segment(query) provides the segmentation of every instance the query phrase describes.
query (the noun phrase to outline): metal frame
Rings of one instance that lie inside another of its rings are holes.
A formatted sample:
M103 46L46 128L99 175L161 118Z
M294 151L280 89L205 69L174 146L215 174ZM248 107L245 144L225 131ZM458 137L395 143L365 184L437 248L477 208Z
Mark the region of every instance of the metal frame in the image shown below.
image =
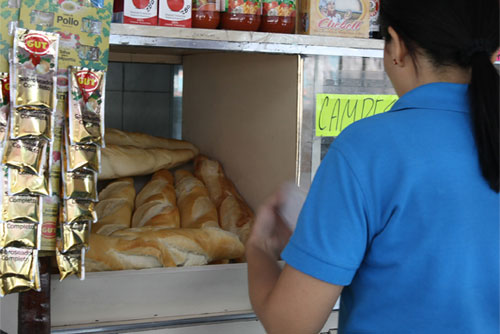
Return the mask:
M111 29L110 44L118 46L168 48L182 50L186 53L193 50L202 50L284 54L343 56L353 56L383 58L383 41L370 39L313 36L302 35L275 34L255 32L196 29L138 26L122 24L113 24Z
M56 328L52 328L51 333L58 334L75 334L98 333L123 333L157 329L174 328L192 326L208 325L232 322L251 321L257 321L258 319L254 313L244 313L240 314L216 315L207 316L183 318L164 320L159 320L135 323L121 324L97 324L82 325L72 328L66 328L62 327Z

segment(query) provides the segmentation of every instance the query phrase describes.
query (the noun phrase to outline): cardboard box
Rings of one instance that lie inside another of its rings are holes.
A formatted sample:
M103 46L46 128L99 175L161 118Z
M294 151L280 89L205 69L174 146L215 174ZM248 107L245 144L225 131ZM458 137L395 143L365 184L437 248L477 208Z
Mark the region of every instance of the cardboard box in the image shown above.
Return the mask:
M48 0L23 0L21 5L19 26L23 28L53 32L58 32L61 36L60 40L58 64L60 69L66 69L70 66L77 66L88 67L99 70L106 70L109 56L109 43L110 27L113 10L113 0L60 0L56 1ZM97 3L101 7L94 7Z
M349 37L368 38L370 25L370 0L305 0L301 2L300 15L299 33L304 34L330 36Z
M191 0L159 0L159 16L158 25L162 26L181 27L191 27L192 4Z
M8 59L9 55L9 51L12 47L13 40L13 36L9 35L9 28L12 22L18 20L19 16L19 4L20 0L0 0L0 72L9 72L9 63Z
M157 25L158 21L158 4L157 0L125 0L124 2L123 23L135 24L144 25Z

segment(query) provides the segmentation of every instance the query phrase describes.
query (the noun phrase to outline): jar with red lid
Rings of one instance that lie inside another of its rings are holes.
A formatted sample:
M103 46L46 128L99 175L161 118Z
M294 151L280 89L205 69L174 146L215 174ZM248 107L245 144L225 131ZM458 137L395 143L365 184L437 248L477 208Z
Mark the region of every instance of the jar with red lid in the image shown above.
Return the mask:
M220 4L219 0L193 0L192 5L192 28L216 29L219 25L220 21Z
M290 34L295 32L296 8L296 0L262 0L263 4L262 21L259 30L264 32L283 33L288 33Z
M223 29L233 30L256 31L258 30L261 22L262 6L261 0L225 0L226 7L225 10L221 15L221 23L220 27Z

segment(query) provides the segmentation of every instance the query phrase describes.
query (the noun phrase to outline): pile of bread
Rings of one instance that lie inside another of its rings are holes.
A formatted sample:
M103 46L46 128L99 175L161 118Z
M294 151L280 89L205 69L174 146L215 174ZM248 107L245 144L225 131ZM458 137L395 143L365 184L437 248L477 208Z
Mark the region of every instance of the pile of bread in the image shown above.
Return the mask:
M100 180L112 180L99 194L99 201L96 206L98 221L93 227L89 250L86 257L86 271L118 270L197 265L213 263L225 263L234 259L240 261L244 254L244 244L249 234L254 218L254 214L231 182L225 175L220 163L198 154L196 147L189 142L155 137L137 133L129 133L107 128L105 137L106 148L102 150L102 172L99 176ZM152 174L152 177L137 194L133 176ZM168 170L183 165L195 173L184 169ZM185 165L193 160L194 165Z

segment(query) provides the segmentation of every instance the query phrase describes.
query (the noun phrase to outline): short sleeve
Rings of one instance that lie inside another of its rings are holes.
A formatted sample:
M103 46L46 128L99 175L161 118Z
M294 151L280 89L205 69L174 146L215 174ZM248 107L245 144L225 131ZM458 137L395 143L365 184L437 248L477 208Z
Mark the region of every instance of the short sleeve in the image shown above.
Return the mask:
M368 233L367 210L365 198L357 177L345 155L333 144L319 167L308 195L300 214L296 228L288 244L282 253L282 258L287 264L304 273L326 282L338 285L349 285L363 259L367 246Z

